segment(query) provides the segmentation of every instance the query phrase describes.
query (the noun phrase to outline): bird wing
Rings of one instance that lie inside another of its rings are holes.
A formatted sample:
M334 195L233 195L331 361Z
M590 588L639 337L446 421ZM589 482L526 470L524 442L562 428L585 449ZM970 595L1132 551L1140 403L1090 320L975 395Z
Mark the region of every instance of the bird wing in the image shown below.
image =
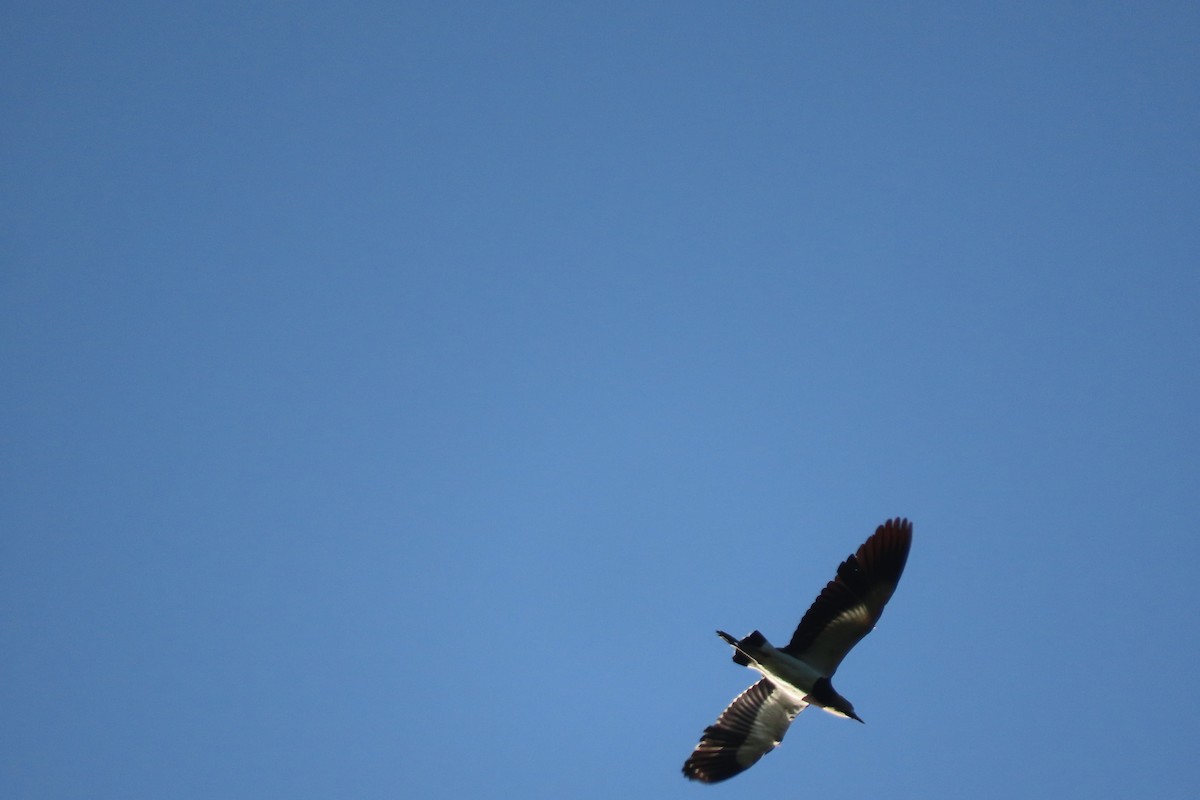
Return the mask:
M742 693L723 711L714 724L706 728L698 745L683 766L683 774L690 779L712 783L727 779L747 769L781 742L792 721L808 705L804 701L778 689L769 679L763 678Z
M902 574L911 545L912 525L907 519L896 518L878 527L872 536L838 567L837 577L828 583L801 620L790 642L782 651L801 659L830 678L845 656L877 623Z

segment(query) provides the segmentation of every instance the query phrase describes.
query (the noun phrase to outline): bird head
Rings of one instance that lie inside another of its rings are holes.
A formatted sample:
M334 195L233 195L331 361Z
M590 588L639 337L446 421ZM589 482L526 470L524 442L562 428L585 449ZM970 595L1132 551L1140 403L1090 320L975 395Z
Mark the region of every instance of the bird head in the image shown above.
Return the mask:
M834 690L829 679L824 677L817 680L809 694L804 698L808 702L818 706L831 713L844 718L853 719L863 724L863 720L855 713L853 706L849 701Z
M852 719L861 723L865 723L855 712L851 703L840 695L836 695L835 702L825 706L825 709L841 717Z

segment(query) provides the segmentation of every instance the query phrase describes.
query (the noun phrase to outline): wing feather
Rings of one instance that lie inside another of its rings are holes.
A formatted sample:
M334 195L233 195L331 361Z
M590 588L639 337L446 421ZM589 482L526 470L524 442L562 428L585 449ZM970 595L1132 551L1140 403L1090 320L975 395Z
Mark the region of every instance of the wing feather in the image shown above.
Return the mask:
M912 524L907 519L895 518L878 527L872 536L838 567L836 578L829 582L801 620L790 642L781 650L804 661L828 676L832 676L845 656L877 623L886 604L893 594L905 566L911 544Z
M690 779L711 783L725 780L747 769L781 742L790 724L808 704L780 690L769 679L763 678L736 697L712 725L706 728L698 745L683 766L683 774Z

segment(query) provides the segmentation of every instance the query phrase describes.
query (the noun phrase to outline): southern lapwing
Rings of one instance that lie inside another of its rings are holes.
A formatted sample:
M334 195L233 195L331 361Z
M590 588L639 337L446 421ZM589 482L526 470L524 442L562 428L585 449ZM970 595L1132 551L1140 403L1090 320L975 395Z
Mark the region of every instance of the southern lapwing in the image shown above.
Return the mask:
M749 768L781 742L790 724L807 705L817 705L832 714L860 721L851 703L835 691L830 681L843 658L874 627L897 586L911 547L912 523L898 517L879 526L863 545L838 567L836 578L828 583L801 620L788 645L777 650L757 630L739 641L721 630L716 633L734 648L733 661L762 673L763 678L735 698L714 723L706 728L697 747L682 767L686 778L712 783L725 780Z

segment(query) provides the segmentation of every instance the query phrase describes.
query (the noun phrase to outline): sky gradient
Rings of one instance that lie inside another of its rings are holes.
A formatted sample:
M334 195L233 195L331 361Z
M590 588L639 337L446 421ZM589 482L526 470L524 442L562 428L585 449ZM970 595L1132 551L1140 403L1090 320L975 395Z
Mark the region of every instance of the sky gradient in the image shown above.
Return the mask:
M1194 3L209 3L8 4L0 28L0 135L6 158L0 238L0 795L6 798L564 798L857 795L896 798L1194 798L1200 789L1195 593L1200 511L1200 11ZM706 725L756 676L733 664L715 628L783 641L841 560L893 515L916 523L909 567L877 630L846 659L835 681L867 725L808 710L757 767L717 788L687 783L679 770Z

